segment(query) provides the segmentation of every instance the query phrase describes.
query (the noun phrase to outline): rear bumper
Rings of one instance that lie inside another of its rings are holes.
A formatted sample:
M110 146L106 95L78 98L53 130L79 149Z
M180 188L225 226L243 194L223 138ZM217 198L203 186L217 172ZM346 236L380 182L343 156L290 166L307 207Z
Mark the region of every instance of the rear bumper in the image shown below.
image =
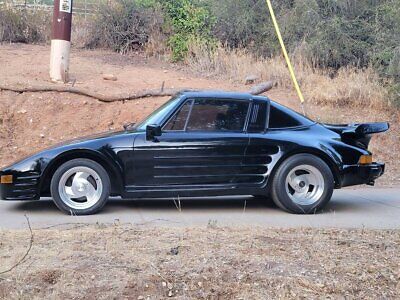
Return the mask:
M373 163L368 165L353 165L345 166L343 170L342 177L342 181L341 186L343 187L356 185L365 184L374 185L376 179L383 175L385 171L385 163Z
M8 200L12 201L17 200L38 200L40 197L40 192L39 183L40 175L34 172L26 172L22 173L13 173L13 183L7 184L0 184L0 200ZM0 172L0 175L6 174L4 172Z

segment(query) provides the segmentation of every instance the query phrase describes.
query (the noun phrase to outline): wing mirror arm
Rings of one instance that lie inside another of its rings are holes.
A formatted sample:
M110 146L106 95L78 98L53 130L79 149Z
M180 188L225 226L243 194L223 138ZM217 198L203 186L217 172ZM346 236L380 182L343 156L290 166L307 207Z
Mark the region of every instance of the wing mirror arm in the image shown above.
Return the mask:
M161 136L162 134L161 126L157 125L148 125L146 128L146 140L151 141L155 141L155 137Z

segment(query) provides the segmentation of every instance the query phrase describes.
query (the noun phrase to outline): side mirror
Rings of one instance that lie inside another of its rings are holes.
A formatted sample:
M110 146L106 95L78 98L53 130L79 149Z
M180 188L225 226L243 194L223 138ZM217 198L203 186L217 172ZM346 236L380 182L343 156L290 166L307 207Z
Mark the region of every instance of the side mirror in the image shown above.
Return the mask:
M146 140L150 140L153 141L155 137L160 136L162 135L162 131L160 126L158 125L148 125L146 128Z

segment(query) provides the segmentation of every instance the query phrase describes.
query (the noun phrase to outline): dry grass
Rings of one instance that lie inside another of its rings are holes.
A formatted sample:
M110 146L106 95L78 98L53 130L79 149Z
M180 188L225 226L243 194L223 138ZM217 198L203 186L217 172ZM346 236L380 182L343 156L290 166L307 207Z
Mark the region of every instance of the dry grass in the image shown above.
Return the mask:
M9 43L13 42L32 43L43 43L49 41L51 30L51 23L48 21L51 19L51 15L48 11L34 10L23 10L17 9L0 4L0 43L5 42Z
M74 47L81 48L86 48L86 42L87 44L91 37L90 26L90 25L93 21L93 16L89 15L85 20L85 17L81 15L76 15L73 20L71 34L71 38L72 44Z
M378 108L387 107L387 91L379 82L378 75L371 69L360 69L348 67L340 69L339 71L334 73L328 70L324 70L314 67L300 56L297 56L293 61L297 77L307 100L315 103L322 104L348 106L366 106ZM255 75L264 80L272 80L277 83L280 87L287 88L294 88L285 61L280 57L275 57L267 59L261 59L242 49L236 50L229 50L220 46L214 51L210 51L203 47L192 45L190 55L187 60L187 64L195 71L202 74L207 74L212 77L221 77L234 82L243 82L244 78L249 75Z
M34 230L34 244L28 260L12 272L0 277L0 299L41 299L45 298L62 299L161 299L169 296L178 299L229 299L314 298L354 298L370 299L383 298L400 298L400 231L330 230L318 230L306 229L286 230L259 228L220 228L214 225L206 228L151 228L144 226L122 225L104 226L99 225L70 228ZM7 231L1 230L0 235L0 253L1 269L5 269L16 262L25 251L29 241L29 232L22 230Z
M170 51L168 47L167 46L166 38L163 34L159 32L154 32L150 37L144 48L144 53L145 53L147 57L154 57L161 60L165 60L167 59L165 58L170 56Z

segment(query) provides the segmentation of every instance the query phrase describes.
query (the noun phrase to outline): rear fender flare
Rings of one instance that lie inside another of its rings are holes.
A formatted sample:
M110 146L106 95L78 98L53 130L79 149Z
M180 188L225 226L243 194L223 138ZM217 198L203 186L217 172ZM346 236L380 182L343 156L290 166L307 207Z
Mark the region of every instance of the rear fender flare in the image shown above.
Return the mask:
M339 188L341 185L341 179L340 170L342 166L342 162L338 156L325 151L312 148L305 148L286 153L281 157L279 159L274 165L270 174L268 182L272 182L271 181L280 166L285 160L294 155L301 154L310 154L320 158L327 164L331 171L335 181L335 188ZM267 189L270 190L270 184L268 184Z

